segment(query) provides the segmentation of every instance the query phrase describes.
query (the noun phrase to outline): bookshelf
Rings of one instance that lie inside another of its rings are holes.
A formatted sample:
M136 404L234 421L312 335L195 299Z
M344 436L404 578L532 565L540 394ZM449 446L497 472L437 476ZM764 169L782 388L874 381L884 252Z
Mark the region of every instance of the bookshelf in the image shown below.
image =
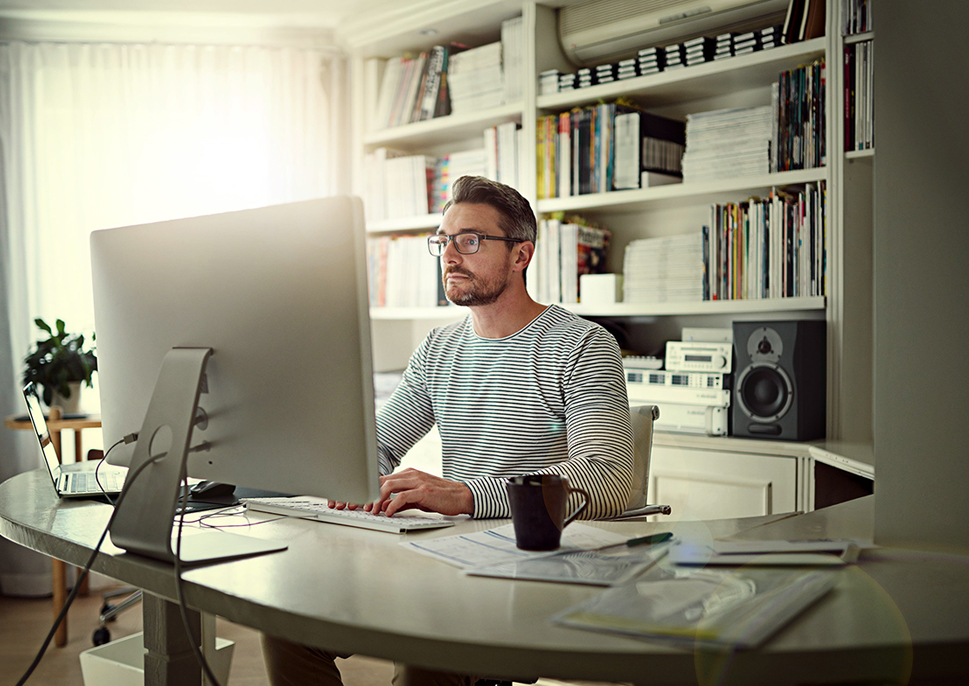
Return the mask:
M539 213L577 212L608 227L612 233L608 271L621 272L623 249L634 239L698 231L709 220L710 205L764 196L774 188L821 182L827 186L827 292L823 297L712 301L692 303L620 303L602 306L569 305L579 315L605 319L626 328L637 328L636 341L657 348L683 326L729 327L732 321L795 318L826 319L828 326L828 439L871 442L871 195L873 150L843 152L844 129L843 56L845 45L873 39L873 32L847 37L842 33L843 0L826 0L826 36L731 58L566 92L541 95L538 91L538 75L547 69L574 70L557 43L556 2L485 0L478 2L424 3L405 17L396 9L384 19L371 16L357 27L349 26L342 36L351 58L353 108L351 142L355 163L380 145L415 154L440 155L477 146L483 129L513 120L523 129L519 189ZM822 167L735 178L538 200L536 166L536 118L592 103L627 97L655 114L682 119L688 114L733 107L769 105L771 85L780 73L821 57L826 58L826 163ZM379 84L373 58L385 59L453 40L475 46L498 40L502 20L520 16L524 24L523 101L377 131L366 130L366 112L376 101ZM461 308L373 309L375 342L395 337L406 351L377 362L378 367L404 361L429 327L462 317ZM368 235L429 231L439 224L438 214L390 219L368 225ZM354 191L367 187L361 164L354 164ZM431 38L420 33L429 28L437 29Z

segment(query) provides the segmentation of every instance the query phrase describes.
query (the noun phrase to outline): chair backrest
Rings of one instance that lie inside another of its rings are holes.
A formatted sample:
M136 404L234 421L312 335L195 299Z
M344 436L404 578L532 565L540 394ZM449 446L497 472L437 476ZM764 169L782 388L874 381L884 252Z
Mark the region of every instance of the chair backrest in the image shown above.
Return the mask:
M659 417L659 408L654 405L639 405L630 408L631 419L634 441L634 471L630 496L626 506L627 510L644 506L647 502L647 493L654 420Z

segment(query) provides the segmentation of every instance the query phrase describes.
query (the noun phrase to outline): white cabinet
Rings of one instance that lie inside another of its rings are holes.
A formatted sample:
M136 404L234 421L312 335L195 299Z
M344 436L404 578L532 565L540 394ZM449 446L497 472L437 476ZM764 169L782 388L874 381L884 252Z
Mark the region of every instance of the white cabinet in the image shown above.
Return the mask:
M790 456L770 456L657 445L652 451L647 501L671 505L673 517L700 520L755 516L789 512L797 509L797 481L798 459Z

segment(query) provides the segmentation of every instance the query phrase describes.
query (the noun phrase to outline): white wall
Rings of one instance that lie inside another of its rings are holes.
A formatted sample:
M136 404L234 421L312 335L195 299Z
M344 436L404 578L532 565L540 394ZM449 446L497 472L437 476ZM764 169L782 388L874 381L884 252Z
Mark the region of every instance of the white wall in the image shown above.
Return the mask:
M967 56L964 36L969 20L969 4L961 0L934 0L930 3L901 0L877 0L875 20L875 236L874 275L875 355L874 443L878 473L875 485L876 542L969 549L969 356L965 352L969 339L969 223L967 219L966 186L969 179L969 92L966 88Z

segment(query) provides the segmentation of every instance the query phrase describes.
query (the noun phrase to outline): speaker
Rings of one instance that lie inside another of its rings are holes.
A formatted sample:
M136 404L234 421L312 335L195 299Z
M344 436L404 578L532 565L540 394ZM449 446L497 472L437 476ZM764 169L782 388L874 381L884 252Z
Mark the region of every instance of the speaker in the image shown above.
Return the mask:
M805 441L825 437L826 365L826 322L818 320L797 320L799 321L733 322L733 336L736 361L732 409L732 431L734 436Z

